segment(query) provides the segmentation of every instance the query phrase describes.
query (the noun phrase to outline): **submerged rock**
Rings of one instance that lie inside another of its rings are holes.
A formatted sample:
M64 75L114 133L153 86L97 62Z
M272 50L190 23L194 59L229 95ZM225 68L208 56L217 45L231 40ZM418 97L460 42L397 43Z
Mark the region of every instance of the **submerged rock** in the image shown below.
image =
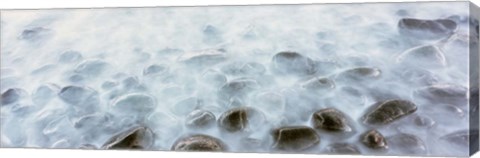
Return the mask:
M427 154L427 148L425 144L421 139L414 135L401 133L387 138L387 141L389 145L390 151L390 152L394 154L413 155L422 155Z
M81 54L79 52L75 51L67 51L63 53L62 53L59 58L58 61L62 63L69 63L76 62L82 59L83 58Z
M335 109L331 108L326 108L328 109L323 109L318 111L314 113L312 117L312 121L313 127L317 129L321 129L326 131L337 132L350 132L353 130L346 116L341 112Z
M200 78L203 82L207 84L215 87L219 87L223 85L227 82L227 77L223 74L215 70L207 70L202 74Z
M388 124L406 116L413 113L417 110L417 107L413 102L405 100L386 100L388 101L378 102L374 104L368 109L367 108L367 112L362 118L364 123L374 125L383 125Z
M464 106L467 104L468 100L468 89L465 87L459 85L447 84L436 84L438 85L434 85L422 88L419 89L414 92L414 98L417 99L425 99L430 102L432 103L447 104L451 104L459 106Z
M219 126L223 129L229 132L234 132L243 131L250 127L251 127L251 125L260 123L262 122L253 122L256 121L263 121L263 115L258 111L252 108L246 107L241 107L237 108L234 108L227 111L220 116L218 122Z
M326 151L330 153L343 154L361 154L361 153L357 147L353 145L345 143L334 143L336 144L331 144L326 147Z
M111 106L114 110L125 113L133 113L131 112L137 113L141 113L143 114L152 112L155 108L156 102L154 98L152 96L140 93L131 93L133 94L129 94L122 96L121 96L116 99L115 100Z
M320 143L320 138L315 131L315 130L309 127L303 126L289 126L287 127L282 127L274 130L272 134L274 141L273 149L274 148L279 150L290 151L302 151L313 147Z
M166 72L168 68L167 67L166 65L162 65L154 64L152 65L151 65L147 67L143 70L143 74L144 76L155 75L162 74Z
M194 128L202 128L209 127L213 125L214 125L216 119L214 114L212 112L204 110L194 110L196 111L192 111L186 118L186 126Z
M323 91L330 90L335 88L335 84L333 80L326 78L320 78L316 77L309 80L308 80L301 84L301 87L310 90L319 91Z
M219 139L206 135L196 134L198 135L194 135L181 138L176 141L173 145L171 149L171 150L178 151L225 151L227 150L227 146Z
M228 64L221 68L221 71L226 74L233 75L253 76L257 75L261 75L265 73L266 71L266 69L262 64L254 62L244 62L246 63L240 62L233 62L235 63Z
M339 74L335 77L335 80L347 82L356 81L354 82L363 81L371 81L380 78L382 73L380 69L371 67L357 67L359 68L355 68L344 71Z
M307 75L311 75L315 73L316 69L315 62L311 59L299 53L295 52L280 52L273 56L272 61L272 65L273 71L282 74L287 74L302 75L300 76Z
M103 73L107 68L109 64L106 62L102 60L96 59L92 59L94 60L86 60L77 65L75 69L74 70L75 73L81 74L85 76L90 76L94 77L99 75Z
M426 127L428 128L434 126L436 122L431 118L426 116L416 116L414 120L414 122L417 126L422 127Z
M58 95L60 98L60 99L69 104L75 105L79 105L79 104L88 102L95 101L98 99L98 93L94 90L88 87L74 86L67 86L63 88L62 88L58 94Z
M220 100L227 102L234 98L240 99L244 99L248 93L253 91L259 88L260 87L256 81L252 79L238 79L225 83L218 91L218 95Z
M361 142L366 146L373 149L388 149L388 147L387 142L385 138L381 133L376 130L370 130L363 134L361 138Z
M177 60L188 65L199 67L209 66L217 64L226 60L227 58L225 50L221 49L209 49L205 50L189 52L188 52L180 56Z
M410 65L416 66L422 68L426 67L431 68L435 68L442 67L447 65L446 58L442 50L438 47L434 45L426 45L424 46L420 46L409 49L404 52L397 57L396 62L401 64Z
M433 20L423 19L403 18L398 22L398 26L400 34L407 36L412 37L419 39L437 39L446 37L454 33L457 28L457 24L452 20L448 19L439 19Z
M478 130L460 130L446 135L439 138L442 140L448 141L449 143L450 144L455 145L459 147L468 148L469 146L470 141L470 137L476 137L471 139L476 140L478 140Z
M26 93L27 92L22 89L16 88L6 90L3 94L2 92L1 98L2 102L1 100L2 105L6 105L14 103L20 100L21 96L25 95Z
M40 105L44 105L50 101L51 99L55 97L60 90L60 89L57 85L51 84L46 84L38 87L32 94L32 100L35 104Z
M40 40L42 38L46 37L50 32L50 30L42 27L33 27L35 28L26 29L21 33L19 38L23 40L34 41Z
M154 135L152 131L148 128L143 126L137 126L139 127L134 127L117 134L108 140L101 148L104 149L150 149L154 142Z

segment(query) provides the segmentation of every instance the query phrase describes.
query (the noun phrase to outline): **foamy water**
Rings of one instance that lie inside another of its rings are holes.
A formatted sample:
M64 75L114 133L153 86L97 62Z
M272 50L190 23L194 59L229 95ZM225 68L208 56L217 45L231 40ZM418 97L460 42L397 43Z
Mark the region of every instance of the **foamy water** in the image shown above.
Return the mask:
M469 45L478 42L470 25L479 25L469 18L468 3L462 2L445 3L404 3L301 5L187 7L91 9L16 10L1 11L1 91L4 102L8 90L13 88L19 97L3 104L1 108L1 147L78 148L88 146L99 148L115 135L137 125L145 126L153 132L152 145L145 150L170 150L178 139L191 134L204 134L217 138L225 144L227 152L283 152L275 148L275 140L271 133L273 129L289 126L312 126L312 115L319 110L332 107L344 114L351 129L350 134L342 135L316 130L320 142L307 149L293 152L320 154L336 151L333 144L346 143L361 154L404 155L468 155L468 141L447 135L468 129L469 121L468 91L469 83ZM393 99L407 100L415 104L416 111L388 124L376 126L365 124L362 117L371 110L373 104ZM399 30L399 21L406 17L421 19L451 19L457 27L447 35L409 34ZM221 123L222 115L232 108L250 107L256 111L248 115L248 123L239 131L224 130ZM375 151L361 143L361 136L370 129L377 129L387 140L388 150ZM437 96L429 96L431 87L442 89L457 95L438 102ZM288 65L289 59L277 56L280 52L298 52L293 65ZM207 127L192 127L190 118L201 117L206 120ZM415 136L415 139L404 138L405 134ZM366 70L357 72L359 67Z

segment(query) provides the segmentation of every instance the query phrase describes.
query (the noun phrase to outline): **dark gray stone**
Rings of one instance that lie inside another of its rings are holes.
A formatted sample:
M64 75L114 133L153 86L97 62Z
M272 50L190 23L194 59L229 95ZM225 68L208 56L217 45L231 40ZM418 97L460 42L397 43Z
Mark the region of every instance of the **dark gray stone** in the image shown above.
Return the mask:
M315 73L316 72L316 68L315 63L312 59L301 54L296 52L280 52L273 56L272 61L272 67L273 71L282 74L291 74L303 76L306 75L311 75Z
M150 149L154 142L154 134L149 128L142 126L139 126L131 128L117 134L108 140L101 148L104 149L142 149L140 150Z
M446 37L454 33L457 28L457 24L452 20L448 19L438 19L434 20L424 19L402 18L398 23L399 32L403 35L416 38L419 39L437 39Z
M374 104L368 109L367 110L366 114L362 117L364 123L372 125L383 125L388 124L406 116L413 113L417 110L417 107L413 102L405 100L386 100L388 101L378 102Z
M313 114L312 119L312 124L314 128L332 132L350 132L353 130L346 116L341 112L335 109L331 108L326 108L328 109L323 109L318 111Z
M274 130L272 134L274 141L273 149L274 148L279 150L288 151L301 151L306 150L315 146L319 144L320 142L320 138L315 131L315 130L309 127L303 126L288 126L286 127L282 127Z
M388 147L387 142L385 138L381 133L376 130L370 130L363 134L361 138L361 142L366 146L372 149L388 149Z
M248 127L251 122L249 121L255 121L251 119L256 119L262 115L260 112L252 108L246 107L237 107L239 108L234 108L227 111L220 116L218 122L219 126L223 129L229 132L235 132L244 131ZM257 121L259 120L254 120Z
M193 135L181 138L176 141L173 145L171 149L171 150L178 151L213 151L218 152L227 150L227 146L219 139L211 136L198 134L197 135Z

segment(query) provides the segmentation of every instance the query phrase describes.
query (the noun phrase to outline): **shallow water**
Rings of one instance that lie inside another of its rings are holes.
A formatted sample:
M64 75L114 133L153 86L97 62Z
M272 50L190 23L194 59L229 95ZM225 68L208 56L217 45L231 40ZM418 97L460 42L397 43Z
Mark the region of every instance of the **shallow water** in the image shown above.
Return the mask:
M153 134L146 150L171 150L177 140L191 134L205 134L219 139L227 147L222 151L235 152L276 152L401 155L421 155L444 156L468 154L468 142L457 131L468 130L469 107L468 103L469 71L469 45L478 45L472 25L478 28L478 22L468 16L468 3L462 2L444 3L394 3L360 4L184 7L93 9L16 10L2 11L1 18L1 147L77 148L100 148L115 135L139 125L147 127ZM279 145L271 131L283 127L302 126L313 127L314 112L332 107L345 115L348 126L349 131L334 132L323 129L315 129L319 142L305 142L308 146L284 150L274 147ZM365 115L375 109L373 105L391 100L406 100L415 104L415 110L406 106L399 117L380 125L371 125L364 121ZM447 19L457 26L449 32L450 23L446 23L436 32L402 30L399 23L404 17L429 20ZM376 129L386 138L388 150L370 149L361 142L362 135L371 129ZM241 119L224 124L221 120L229 118L227 110L246 107L252 111L230 113ZM203 127L191 126L192 122L198 123ZM231 122L235 127L224 129Z

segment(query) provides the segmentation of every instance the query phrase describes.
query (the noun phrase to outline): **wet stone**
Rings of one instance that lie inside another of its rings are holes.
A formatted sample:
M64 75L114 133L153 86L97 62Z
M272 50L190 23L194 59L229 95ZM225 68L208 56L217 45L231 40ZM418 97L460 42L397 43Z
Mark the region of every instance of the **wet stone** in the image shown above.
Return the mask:
M366 146L372 149L387 149L388 147L387 142L385 138L381 133L376 130L370 130L363 134L361 138L361 142Z
M161 65L153 64L155 65L151 65L147 67L143 70L143 74L144 76L155 75L161 74L166 72L167 70L167 66L165 65Z
M233 75L253 76L260 75L264 74L266 71L266 69L262 64L254 62L245 62L247 63L239 62L233 62L235 63L228 64L221 68L221 71L226 74Z
M309 90L320 91L325 91L330 90L335 88L335 84L333 80L326 78L320 78L316 77L309 80L308 80L301 84L301 87Z
M217 71L213 70L207 70L202 74L201 79L204 83L213 85L214 86L218 87L224 85L227 81L227 79L225 75Z
M388 124L404 117L413 113L417 110L417 107L413 102L405 100L386 100L388 101L378 102L374 104L368 109L367 108L367 112L362 118L364 123L372 125L383 125Z
M255 123L250 121L258 121L257 118L262 117L260 112L252 108L246 107L237 107L239 108L234 108L227 111L222 114L219 118L218 123L221 128L229 132L234 132L245 131L250 125L251 124Z
M134 76L129 76L131 77L128 77L122 80L121 83L122 87L125 89L131 90L132 89L142 89L142 85L140 79L139 81L138 77Z
M101 148L104 149L150 149L154 142L154 134L149 128L141 126L137 126L139 127L134 127L119 133L114 136L107 141Z
M79 52L75 51L67 51L63 53L62 53L59 58L59 62L64 63L70 63L79 61L83 58L81 54Z
M108 116L99 114L90 114L92 115L87 115L82 117L77 120L73 121L73 126L74 128L83 130L87 131L93 129L98 129L100 125L101 126L106 124L110 121Z
M177 60L188 65L199 67L211 66L222 62L226 60L227 58L225 50L221 49L209 49L205 50L191 52L188 52L179 57Z
M155 99L152 96L144 94L138 93L131 93L133 94L129 94L121 96L115 99L115 100L112 105L112 108L117 111L119 111L123 113L141 113L143 114L152 112L155 107L156 103Z
M90 88L86 87L74 86L67 86L63 88L62 88L58 95L60 98L62 100L67 103L74 105L76 105L87 102L96 100L98 96L98 93L94 90Z
M229 82L222 86L218 91L219 98L225 100L229 101L233 98L238 98L242 99L245 98L248 93L259 88L259 87L258 83L254 80L250 79L237 79Z
M336 144L331 144L327 146L325 150L330 153L343 154L361 154L361 153L357 147L353 145L345 143L334 143Z
M435 74L427 70L423 69L404 69L406 70L402 70L402 72L398 74L401 76L402 76L402 80L411 84L420 85L418 86L430 85L434 84L438 82L438 78L435 75Z
M212 112L203 110L196 110L187 115L186 120L186 126L193 128L201 128L210 127L215 124L216 117L215 116Z
M2 103L2 105L6 105L14 103L20 100L22 96L26 94L26 91L23 90L18 88L11 88L13 89L9 89L2 93L1 97Z
M434 45L426 45L424 46L420 46L409 49L404 52L397 57L396 62L403 65L403 64L408 65L416 66L422 68L426 67L431 68L435 68L442 67L447 65L446 58L442 50L438 47Z
M477 137L478 140L478 130L460 130L446 135L439 138L442 140L448 141L450 145L451 144L460 147L468 148L469 147L470 137ZM474 138L473 138L474 140L476 139Z
M322 75L328 74L334 71L338 68L338 63L334 62L336 61L326 60L318 60L320 61L315 61L316 70L316 74L324 74Z
M38 40L43 37L46 36L49 30L42 27L33 27L35 28L26 29L21 33L20 38L21 39L25 40L34 41Z
M87 76L95 76L99 75L104 72L107 68L108 64L107 62L100 60L97 59L93 60L88 60L84 61L75 67L74 72Z
M341 112L335 109L331 108L326 108L328 109L323 109L318 111L313 114L312 119L312 124L314 128L332 132L350 132L353 130L351 126L350 127L349 122L345 115Z
M181 138L176 141L173 145L171 149L171 150L178 151L226 151L227 147L220 139L212 137L212 136L197 134L198 135L194 135Z
M357 67L359 68L355 68L347 70L339 74L335 77L336 80L345 81L364 81L373 80L377 79L381 77L381 70L377 68L367 67Z
M102 83L101 88L107 90L111 89L118 85L118 83L113 81L104 81L106 82Z
M299 53L295 52L280 52L273 56L272 61L272 67L273 71L282 74L292 74L299 75L301 76L315 74L316 70L315 62L311 59Z
M309 127L303 126L288 126L286 127L282 127L274 130L272 134L274 141L273 149L274 148L279 150L288 151L301 151L306 150L315 146L319 144L320 142L320 138L315 131L315 130Z
M387 141L389 145L390 151L394 154L415 155L422 155L427 154L427 148L424 143L421 139L414 135L401 133L387 138Z
M467 96L468 92L467 88L459 85L447 84L436 84L438 85L434 85L416 90L414 93L414 98L417 99L425 99L432 103L449 104L458 105L456 106L461 106L461 107L466 105L468 101L468 97Z
M71 76L67 79L71 82L74 83L80 83L84 81L85 79L85 77L81 75L76 74Z
M39 105L43 105L49 102L52 98L56 96L56 95L60 89L58 86L51 84L47 84L39 87L33 92L32 96L32 100L34 103Z
M436 122L431 118L426 116L417 116L414 118L414 122L417 126L424 127L430 127L434 126Z
M193 111L199 107L202 106L203 102L201 99L194 97L188 97L190 98L183 99L173 105L172 110L173 113L182 117L189 114L189 113Z
M403 35L416 38L419 39L437 39L446 37L454 33L457 28L457 24L452 20L448 19L440 19L432 20L424 19L402 18L398 23L399 32Z

